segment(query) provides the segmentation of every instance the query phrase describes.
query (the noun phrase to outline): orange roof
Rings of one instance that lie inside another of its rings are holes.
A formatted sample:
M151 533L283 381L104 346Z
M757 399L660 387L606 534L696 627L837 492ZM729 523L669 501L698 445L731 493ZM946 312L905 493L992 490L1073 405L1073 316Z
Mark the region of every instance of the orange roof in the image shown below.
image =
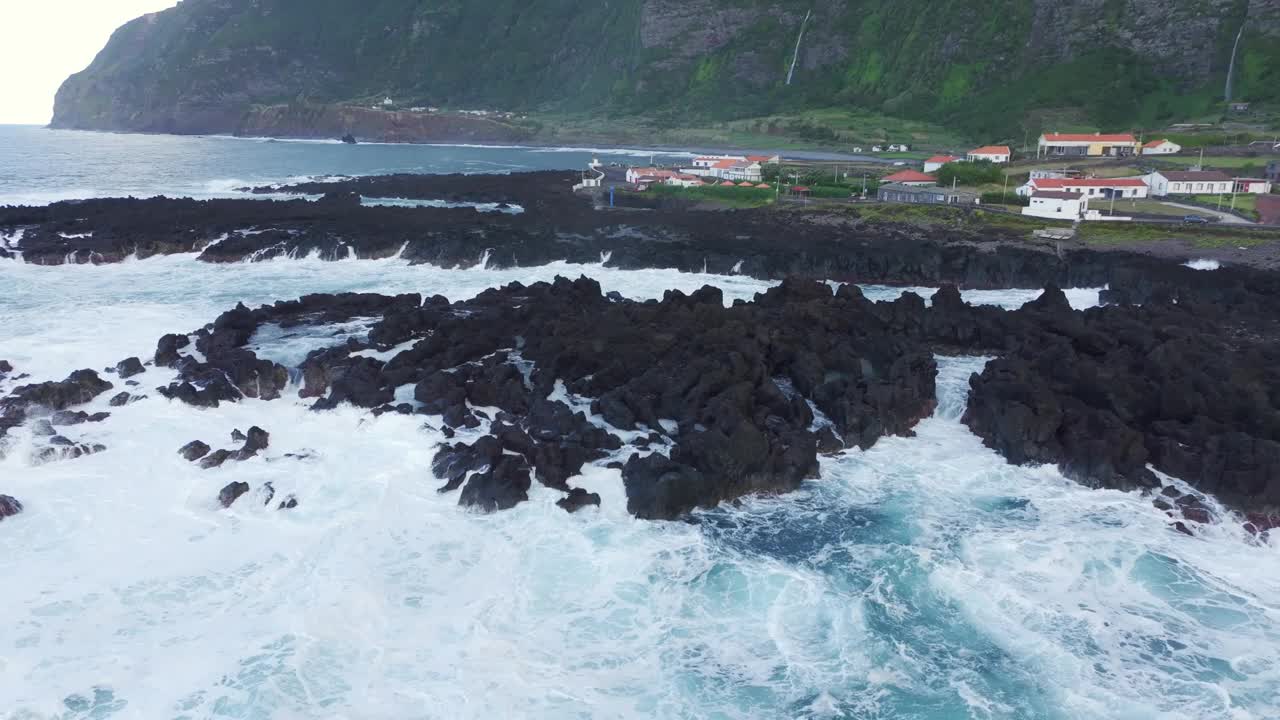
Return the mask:
M714 168L721 169L725 169L732 168L737 161L732 159L726 159L724 160L720 160L713 165Z
M1131 133L1119 134L1107 134L1095 133L1073 134L1053 133L1043 135L1046 142L1089 142L1132 143L1137 141Z
M747 160L753 162L759 162L761 163L770 161L774 156L768 156L756 155L752 156L746 156Z
M1096 187L1100 188L1119 187L1146 187L1147 183L1141 178L1134 177L1130 178L1095 178L1073 179L1050 179L1042 178L1031 181L1037 189L1057 189L1079 187Z
M755 186L758 188L769 189L771 186L767 183L760 183Z
M908 182L936 182L936 177L920 172L913 170L904 170L882 178L883 182L897 182L901 183Z
M1165 143L1170 142L1166 139L1161 139L1159 140L1154 140L1144 144L1143 147L1146 148L1155 148Z
M1011 149L1007 146L984 146L971 151L970 151L969 155L1011 155Z
M925 162L930 163L948 163L960 160L961 158L957 156L945 155L938 155L930 158Z

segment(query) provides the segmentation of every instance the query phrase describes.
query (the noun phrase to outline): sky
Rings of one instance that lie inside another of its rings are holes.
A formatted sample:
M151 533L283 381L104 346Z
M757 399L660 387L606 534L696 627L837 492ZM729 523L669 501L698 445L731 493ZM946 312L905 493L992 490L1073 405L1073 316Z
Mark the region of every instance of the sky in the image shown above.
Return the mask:
M0 124L47 124L51 118L55 93L66 77L85 68L105 44L114 30L126 22L141 15L174 6L177 0L0 0Z

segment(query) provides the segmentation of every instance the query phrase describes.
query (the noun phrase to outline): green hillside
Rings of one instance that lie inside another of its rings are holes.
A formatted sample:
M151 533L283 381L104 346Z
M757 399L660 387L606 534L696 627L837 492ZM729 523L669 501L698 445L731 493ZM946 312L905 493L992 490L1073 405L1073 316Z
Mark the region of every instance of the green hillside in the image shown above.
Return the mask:
M175 8L124 25L88 69L68 79L58 96L55 126L190 132L229 131L254 106L293 103L372 103L389 95L400 105L643 118L652 124L677 126L832 109L930 122L973 137L1016 137L1062 121L1111 129L1149 125L1218 112L1236 32L1245 27L1236 63L1235 97L1256 102L1280 101L1280 8L1262 0L1115 0L1065 5L1044 0L933 2L922 0L593 0L364 0L185 0Z

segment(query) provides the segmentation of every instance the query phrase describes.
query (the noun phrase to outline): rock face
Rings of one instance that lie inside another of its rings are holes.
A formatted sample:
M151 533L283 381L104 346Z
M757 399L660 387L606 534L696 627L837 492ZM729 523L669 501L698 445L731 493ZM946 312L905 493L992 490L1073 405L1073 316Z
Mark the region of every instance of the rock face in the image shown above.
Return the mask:
M513 119L405 111L405 107L447 106L522 109L543 107L694 111L715 117L755 116L842 103L914 117L949 118L951 126L976 127L975 107L1058 107L1075 101L1092 120L1128 126L1148 93L1188 87L1220 89L1234 35L1248 17L1245 44L1257 67L1270 67L1280 11L1272 0L1084 2L1067 5L1038 0L1008 6L970 1L941 5L913 0L816 3L786 0L745 3L720 0L643 0L586 6L574 0L424 5L416 0L387 0L373 14L342 5L320 7L283 0L195 0L121 26L89 68L68 78L56 95L54 127L187 133L227 133L338 137L350 131L361 137L429 141L471 139L495 125L507 141L531 130ZM1112 94L1110 111L1080 96L1072 83L1046 99L1033 81L1056 71L1065 78L1099 60L1126 62L1137 81ZM1239 78L1240 91L1254 101L1276 97L1267 73L1244 73ZM787 78L805 14L810 13L788 94L774 91ZM520 56L521 62L474 63L473 57ZM289 29L312 27L311 42L297 43ZM391 109L368 100L393 95ZM1119 104L1131 92L1134 105Z
M7 495L0 495L0 520L19 514L24 510L23 505L16 499Z
M1094 309L1083 313L1072 312L1060 295L1042 298L1039 329L975 376L965 424L1013 463L1057 463L1069 475L1089 484L1125 489L1159 486L1148 466L1182 479L1240 509L1280 506L1280 400L1273 389L1280 387L1280 345L1220 333L1233 322L1219 306L1186 304Z

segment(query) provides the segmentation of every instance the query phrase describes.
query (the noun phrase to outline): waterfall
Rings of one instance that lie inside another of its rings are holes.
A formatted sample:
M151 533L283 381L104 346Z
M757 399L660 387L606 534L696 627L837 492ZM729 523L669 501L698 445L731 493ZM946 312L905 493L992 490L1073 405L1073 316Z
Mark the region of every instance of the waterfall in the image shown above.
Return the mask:
M798 61L798 57L804 32L811 15L811 10L808 10L803 21L798 35L791 65L786 80L786 85L791 85L794 71Z
M1241 24L1234 43L1229 65L1224 92L1225 102L1229 104L1232 100L1232 87L1234 71L1234 66L1241 38L1247 22L1247 16L1245 21Z

